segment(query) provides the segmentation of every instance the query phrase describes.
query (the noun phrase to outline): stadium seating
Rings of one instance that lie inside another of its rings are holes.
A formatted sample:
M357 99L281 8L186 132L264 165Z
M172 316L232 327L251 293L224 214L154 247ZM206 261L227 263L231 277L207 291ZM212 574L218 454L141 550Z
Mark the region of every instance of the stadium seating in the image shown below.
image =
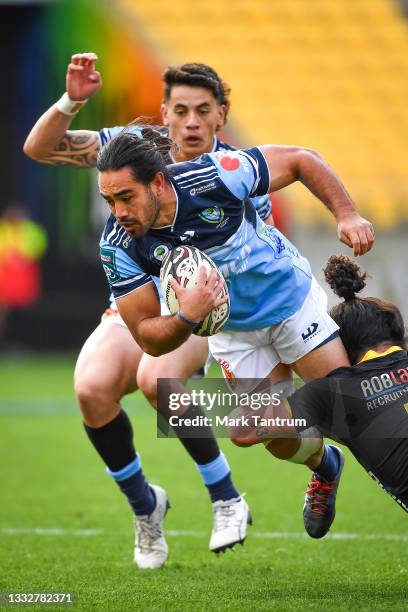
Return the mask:
M232 85L232 107L231 122L241 141L250 144L260 143L299 144L317 149L339 173L363 213L382 227L391 229L408 218L408 186L405 156L408 125L408 23L395 0L292 0L288 2L273 0L224 0L203 2L155 0L119 0L124 11L144 28L161 60L168 64L194 60L211 63ZM300 186L290 187L298 215L307 223L325 222L329 217Z

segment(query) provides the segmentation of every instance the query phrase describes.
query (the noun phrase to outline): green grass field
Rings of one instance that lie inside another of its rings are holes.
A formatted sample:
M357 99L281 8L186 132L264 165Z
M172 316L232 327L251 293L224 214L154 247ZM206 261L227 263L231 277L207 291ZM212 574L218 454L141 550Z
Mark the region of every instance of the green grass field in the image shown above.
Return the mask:
M329 537L317 542L304 535L301 512L304 490L310 474L306 468L274 460L263 448L239 449L224 439L220 443L231 463L235 482L246 493L255 521L244 546L217 557L208 551L212 508L196 469L177 440L157 439L155 415L138 393L128 398L125 404L133 421L136 441L148 479L167 488L172 505L165 522L171 558L163 569L142 572L132 564L133 530L130 510L85 436L73 396L71 381L74 357L0 359L0 414L1 430L0 459L2 478L0 513L0 591L27 592L75 592L77 610L279 610L408 610L408 571L406 514L377 487L348 453L339 494L337 516ZM49 606L35 606L42 609L57 609Z

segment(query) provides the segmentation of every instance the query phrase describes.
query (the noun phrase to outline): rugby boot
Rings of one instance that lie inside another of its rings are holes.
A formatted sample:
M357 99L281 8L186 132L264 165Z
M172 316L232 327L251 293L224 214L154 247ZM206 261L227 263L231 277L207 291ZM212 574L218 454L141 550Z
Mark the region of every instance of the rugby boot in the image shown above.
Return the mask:
M304 526L309 536L313 538L321 538L325 536L329 530L335 518L335 505L337 492L344 463L344 453L337 447L331 446L338 452L340 465L336 478L330 482L326 481L320 477L314 472L305 495L305 500L303 510Z
M247 534L247 528L248 524L253 524L248 505L241 495L240 497L231 499L224 501L217 501L212 504L213 508L213 527L209 547L212 552L218 553L224 551L228 548L233 548L235 544L244 542Z
M156 498L156 507L150 515L136 517L135 527L136 531L136 536L134 554L134 560L140 569L156 569L162 566L168 558L168 547L163 534L163 520L170 506L166 492L161 487L154 485L150 485Z

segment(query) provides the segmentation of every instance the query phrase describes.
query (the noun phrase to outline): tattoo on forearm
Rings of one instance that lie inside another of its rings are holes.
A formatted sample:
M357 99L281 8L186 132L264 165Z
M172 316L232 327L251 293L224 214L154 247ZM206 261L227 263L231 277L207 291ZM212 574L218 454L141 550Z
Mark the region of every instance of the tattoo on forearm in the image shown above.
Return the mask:
M95 167L98 152L100 146L97 132L67 132L63 139L49 157L47 161L55 165L65 165L79 167Z

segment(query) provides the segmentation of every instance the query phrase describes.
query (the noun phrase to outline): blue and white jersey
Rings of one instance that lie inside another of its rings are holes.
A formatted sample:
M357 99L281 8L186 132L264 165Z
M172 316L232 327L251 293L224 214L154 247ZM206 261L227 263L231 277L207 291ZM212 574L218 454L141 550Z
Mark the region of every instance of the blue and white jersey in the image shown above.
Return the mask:
M102 263L115 298L123 297L152 281L152 277L158 276L162 260L171 249L182 244L192 245L207 253L219 267L227 281L230 293L231 311L225 330L256 330L281 322L299 310L310 288L312 275L309 263L277 229L262 222L248 198L268 193L270 180L268 167L260 149L254 148L237 151L222 151L206 154L195 160L169 166L171 181L176 197L176 212L171 225L152 229L143 237L133 240L111 215L100 242Z
M262 220L268 219L272 211L272 206L268 195L265 195L252 198L251 199L258 213ZM115 126L117 127L103 128L99 133L100 145L102 146L126 128L123 126ZM214 141L213 148L211 152L236 150L236 148L219 140L218 137L214 136ZM129 129L142 139L142 128L136 125L129 128ZM167 128L163 128L163 133L168 134Z

